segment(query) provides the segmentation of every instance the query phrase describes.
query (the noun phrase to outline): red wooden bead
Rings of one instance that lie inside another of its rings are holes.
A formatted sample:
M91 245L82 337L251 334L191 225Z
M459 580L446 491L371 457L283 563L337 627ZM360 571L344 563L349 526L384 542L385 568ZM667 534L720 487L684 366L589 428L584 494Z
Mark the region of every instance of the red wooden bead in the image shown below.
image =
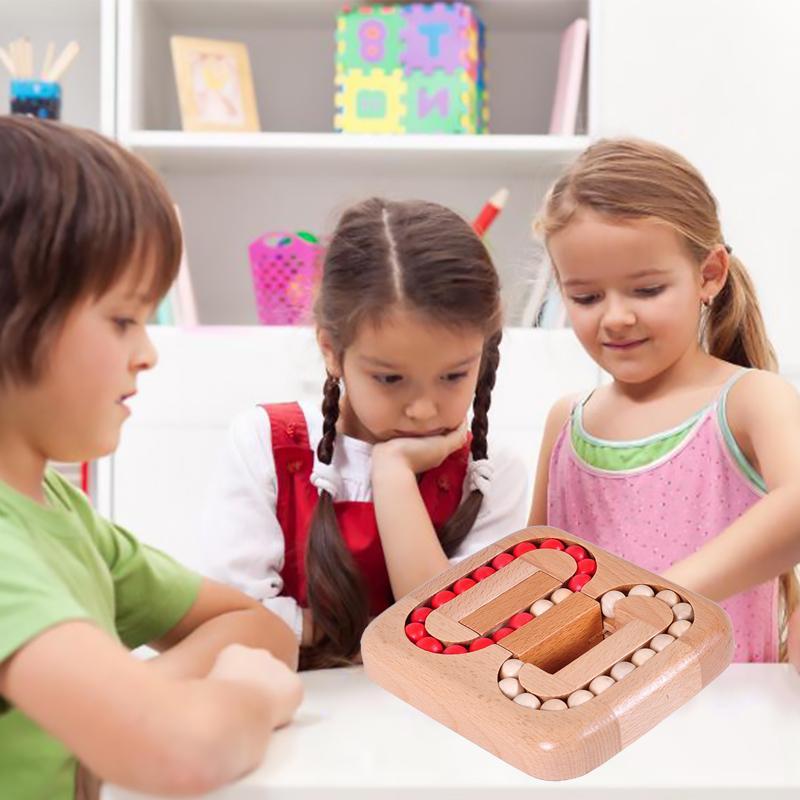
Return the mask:
M495 569L487 565L483 565L475 570L472 574L473 578L478 581L481 581L495 573Z
M455 595L451 590L441 590L434 595L431 601L431 605L434 609L438 608L453 599Z
M588 557L584 548L578 545L571 545L566 548L565 552L571 556L577 561Z
M464 646L457 644L446 646L443 652L445 654L460 654L468 652Z
M413 642L417 642L428 634L425 627L421 622L413 622L406 625L405 630L407 637Z
M513 550L513 554L516 558L520 556L526 552L532 551L537 549L536 545L533 542L526 541L518 543Z
M471 578L467 577L463 577L456 581L453 585L453 592L457 595L462 593L470 588L476 584L476 581Z
M548 549L565 550L565 545L560 540L553 538L549 538L542 542L539 547L542 549Z
M510 618L508 625L513 629L517 629L524 625L533 619L533 615L528 612L519 612Z
M414 610L410 616L411 622L416 622L423 623L432 611L433 609L427 606L423 606Z
M586 583L588 583L591 579L591 575L580 573L573 576L568 583L568 588L574 592L580 591Z
M469 651L471 652L482 649L495 643L490 638L484 637L479 637L471 642L469 646Z
M416 642L416 645L422 649L434 653L442 653L444 648L441 642L436 638L429 636L425 636Z
M590 575L594 574L596 570L596 564L595 560L589 558L585 558L578 561L577 566L578 573Z
M514 556L508 553L501 553L492 560L492 566L496 569L500 569L513 561L515 558Z
M497 642L514 631L514 628L510 627L502 627L492 634L492 639Z

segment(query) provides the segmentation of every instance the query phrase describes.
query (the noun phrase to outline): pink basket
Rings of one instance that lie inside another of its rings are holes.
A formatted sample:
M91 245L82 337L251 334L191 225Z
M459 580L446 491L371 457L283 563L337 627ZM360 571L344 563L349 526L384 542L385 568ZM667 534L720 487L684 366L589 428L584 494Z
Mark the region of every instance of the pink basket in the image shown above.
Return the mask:
M249 245L250 263L259 319L263 325L295 325L309 322L314 290L319 276L323 248L314 236L305 232L290 233L284 232L272 232L263 235Z

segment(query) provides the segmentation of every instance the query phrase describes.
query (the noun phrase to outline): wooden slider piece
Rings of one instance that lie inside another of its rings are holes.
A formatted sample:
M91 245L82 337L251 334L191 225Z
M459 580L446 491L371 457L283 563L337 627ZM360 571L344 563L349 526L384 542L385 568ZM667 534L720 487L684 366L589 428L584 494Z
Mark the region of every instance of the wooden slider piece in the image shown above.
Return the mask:
M583 653L551 675L525 665L517 676L525 689L541 698L572 692L584 686L595 677L605 673L617 662L625 660L636 650L645 646L656 635L664 631L671 623L673 618L670 608L663 602L654 598L633 596L620 599L614 608L615 616L611 621L618 627L609 637L585 648ZM510 650L509 641L517 634L533 626L535 622L543 621L557 609L578 597L588 600L599 608L599 603L577 593L545 614L502 640L501 645ZM516 656L544 670L552 672L535 659Z
M544 572L538 571L515 585L507 591L482 606L462 619L461 623L481 635L485 634L503 623L516 613L522 610L526 610L533 602L548 595L561 585L559 580ZM514 564L509 564L507 569ZM509 638L514 634L509 634Z
M558 550L545 548L527 552L518 558L535 566L542 571L556 578L560 584L565 584L577 571L576 561L567 553Z
M516 585L538 572L538 568L527 561L517 559L470 588L433 612L430 616L434 614L442 614L455 621L462 621L470 614L503 594Z
M534 664L546 672L552 673L573 661L603 639L602 616L599 603L577 592L543 614L502 639L501 646L513 653L516 658Z

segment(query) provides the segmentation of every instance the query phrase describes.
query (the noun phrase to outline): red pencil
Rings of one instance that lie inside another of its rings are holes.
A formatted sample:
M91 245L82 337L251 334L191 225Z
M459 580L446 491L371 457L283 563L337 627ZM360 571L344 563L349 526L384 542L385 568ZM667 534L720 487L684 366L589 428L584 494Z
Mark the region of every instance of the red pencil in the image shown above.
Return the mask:
M509 196L509 191L505 188L501 188L491 197L483 207L473 223L473 228L479 236L483 236L505 205Z

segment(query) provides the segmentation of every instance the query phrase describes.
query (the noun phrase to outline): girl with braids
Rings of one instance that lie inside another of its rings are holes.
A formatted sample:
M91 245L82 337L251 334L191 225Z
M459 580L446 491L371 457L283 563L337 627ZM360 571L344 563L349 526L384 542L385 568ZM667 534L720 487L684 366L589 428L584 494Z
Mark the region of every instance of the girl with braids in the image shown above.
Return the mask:
M487 419L499 356L501 316L498 276L480 239L466 222L443 206L424 202L393 202L372 198L345 211L328 246L315 312L317 336L327 370L321 411L295 403L254 407L236 420L204 520L207 571L254 596L286 619L300 640L302 667L346 665L358 657L361 635L370 617L459 559L524 526L528 478L523 461L487 445ZM471 433L465 423L471 404Z
M564 398L551 409L543 439L530 522L551 524L579 535L722 604L733 620L737 661L774 661L785 656L787 619L798 602L794 566L800 559L800 403L795 389L775 373L776 363L749 276L721 233L716 201L699 173L681 156L661 146L637 140L603 140L589 147L551 188L538 221L555 270L574 331L587 352L613 379L582 399ZM798 630L788 636L790 658L800 664Z

